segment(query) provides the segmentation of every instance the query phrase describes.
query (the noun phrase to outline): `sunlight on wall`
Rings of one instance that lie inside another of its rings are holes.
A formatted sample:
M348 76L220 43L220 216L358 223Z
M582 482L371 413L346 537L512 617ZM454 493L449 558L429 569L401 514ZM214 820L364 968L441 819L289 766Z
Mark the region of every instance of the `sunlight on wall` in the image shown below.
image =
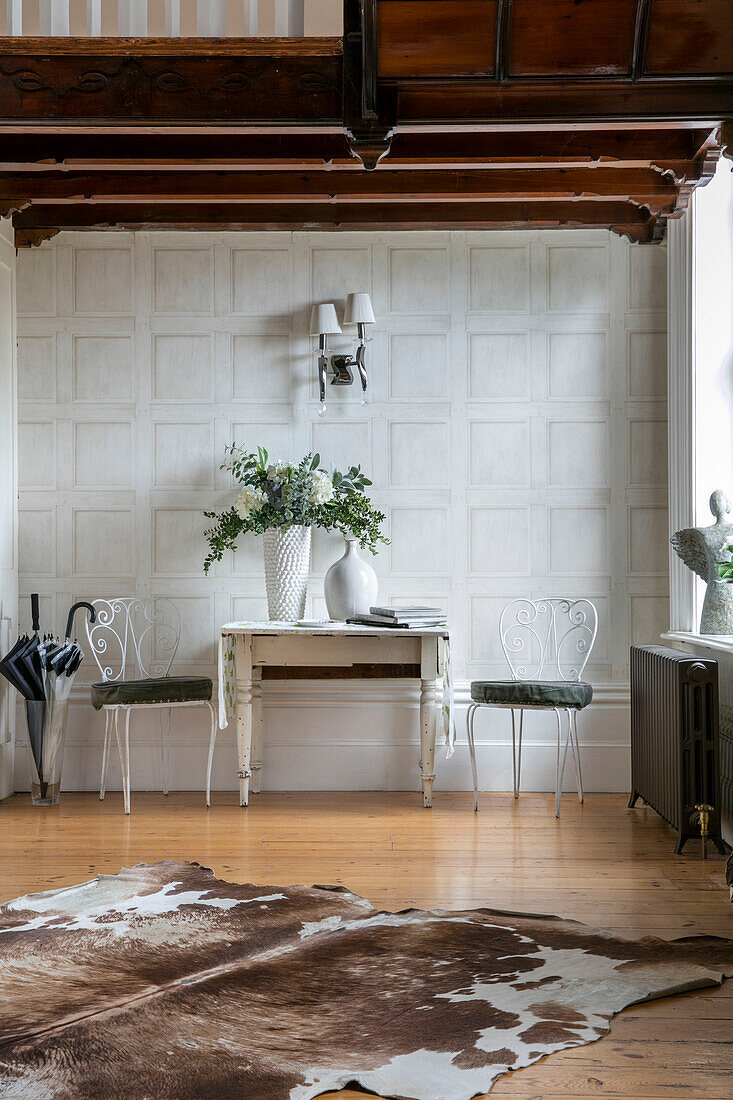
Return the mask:
M695 524L710 524L709 497L714 488L722 488L733 497L733 163L722 159L714 180L695 194L695 271L696 289L695 382L696 474Z

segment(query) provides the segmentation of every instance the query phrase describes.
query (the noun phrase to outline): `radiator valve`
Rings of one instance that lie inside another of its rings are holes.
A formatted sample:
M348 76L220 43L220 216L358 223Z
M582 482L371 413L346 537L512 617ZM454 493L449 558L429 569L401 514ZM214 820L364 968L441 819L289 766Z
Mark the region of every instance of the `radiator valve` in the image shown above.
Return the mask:
M692 815L692 823L700 825L700 830L702 849L702 858L706 859L707 854L706 847L706 843L708 835L709 821L709 816L715 807L705 803L695 805L695 814Z

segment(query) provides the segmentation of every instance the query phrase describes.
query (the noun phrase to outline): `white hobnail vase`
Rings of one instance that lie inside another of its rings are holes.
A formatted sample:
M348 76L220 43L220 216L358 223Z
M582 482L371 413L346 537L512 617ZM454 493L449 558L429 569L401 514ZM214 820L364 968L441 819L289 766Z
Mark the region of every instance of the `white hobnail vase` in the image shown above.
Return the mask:
M310 564L311 544L311 526L293 526L289 528L271 528L265 531L263 537L263 547L269 621L295 621L304 617Z
M324 579L324 594L329 617L334 620L344 621L358 614L368 614L372 606L377 603L378 583L376 574L371 565L360 556L358 540L346 539L344 555L329 568Z

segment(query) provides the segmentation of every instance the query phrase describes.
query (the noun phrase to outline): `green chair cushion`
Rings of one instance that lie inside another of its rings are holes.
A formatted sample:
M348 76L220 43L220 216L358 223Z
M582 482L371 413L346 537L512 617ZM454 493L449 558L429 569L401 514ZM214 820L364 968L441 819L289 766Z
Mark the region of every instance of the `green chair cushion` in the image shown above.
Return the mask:
M138 680L109 681L91 684L91 702L95 709L108 706L207 701L211 700L213 691L212 681L209 677L181 676Z
M593 691L589 683L581 681L574 682L558 681L513 681L480 681L471 683L471 697L474 702L488 704L522 707L566 707L581 710L591 702Z

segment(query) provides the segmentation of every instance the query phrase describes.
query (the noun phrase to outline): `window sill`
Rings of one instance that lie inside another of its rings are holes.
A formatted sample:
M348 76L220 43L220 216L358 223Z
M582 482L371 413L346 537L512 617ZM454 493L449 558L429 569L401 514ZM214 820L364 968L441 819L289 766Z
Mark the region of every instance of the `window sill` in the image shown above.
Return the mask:
M718 652L733 653L733 635L707 635L696 632L676 631L671 631L661 635L662 641L668 644L682 644L707 649Z

